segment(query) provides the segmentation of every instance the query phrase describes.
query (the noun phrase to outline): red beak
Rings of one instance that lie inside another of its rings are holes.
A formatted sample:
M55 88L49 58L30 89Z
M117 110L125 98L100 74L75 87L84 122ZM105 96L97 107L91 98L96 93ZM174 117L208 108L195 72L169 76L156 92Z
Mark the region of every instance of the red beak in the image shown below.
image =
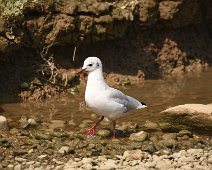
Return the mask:
M79 75L85 72L85 69L81 69L78 73L77 71L77 75Z

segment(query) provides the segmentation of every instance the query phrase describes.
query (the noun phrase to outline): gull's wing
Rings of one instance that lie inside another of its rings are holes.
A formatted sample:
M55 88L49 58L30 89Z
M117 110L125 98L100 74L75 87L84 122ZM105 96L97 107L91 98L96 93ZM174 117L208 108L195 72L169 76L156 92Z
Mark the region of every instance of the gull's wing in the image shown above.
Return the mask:
M114 101L118 103L124 105L122 106L126 107L126 111L124 112L126 112L133 109L144 108L144 105L143 105L137 100L131 97L126 95L120 91L116 89L112 88L110 88L108 89L109 93L109 98Z

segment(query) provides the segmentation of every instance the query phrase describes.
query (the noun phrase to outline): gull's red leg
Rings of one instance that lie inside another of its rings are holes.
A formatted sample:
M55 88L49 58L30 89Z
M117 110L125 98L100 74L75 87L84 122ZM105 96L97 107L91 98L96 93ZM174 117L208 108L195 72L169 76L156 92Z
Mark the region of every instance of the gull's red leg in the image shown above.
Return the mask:
M104 116L101 116L100 120L94 125L90 128L86 130L85 134L86 133L88 135L94 136L95 135L96 127L104 118Z
M115 139L116 137L116 130L115 126L116 128L116 123L114 119L113 124L113 135L112 139Z

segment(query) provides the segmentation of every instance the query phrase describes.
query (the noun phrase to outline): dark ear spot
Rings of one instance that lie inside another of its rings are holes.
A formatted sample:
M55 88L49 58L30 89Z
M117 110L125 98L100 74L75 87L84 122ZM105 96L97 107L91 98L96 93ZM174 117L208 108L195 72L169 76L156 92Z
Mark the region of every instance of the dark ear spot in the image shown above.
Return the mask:
M97 61L97 67L99 67L99 63Z

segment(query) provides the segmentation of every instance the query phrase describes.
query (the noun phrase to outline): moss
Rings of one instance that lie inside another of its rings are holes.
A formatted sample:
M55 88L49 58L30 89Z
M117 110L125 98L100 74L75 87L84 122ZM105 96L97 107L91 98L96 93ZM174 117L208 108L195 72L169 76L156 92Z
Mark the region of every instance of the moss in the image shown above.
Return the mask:
M26 0L1 0L0 7L0 12L1 16L9 17L13 16L17 16L21 14L22 12L22 8L23 10L24 4L28 1Z

